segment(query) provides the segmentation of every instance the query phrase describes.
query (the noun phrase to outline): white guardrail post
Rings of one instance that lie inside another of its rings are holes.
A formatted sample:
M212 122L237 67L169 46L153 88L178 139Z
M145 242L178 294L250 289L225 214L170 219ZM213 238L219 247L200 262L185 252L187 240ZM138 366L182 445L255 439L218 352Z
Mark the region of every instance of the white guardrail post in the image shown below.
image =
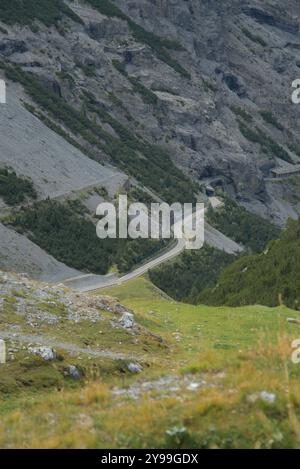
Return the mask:
M0 339L0 364L5 364L6 362L6 345L4 340Z
M0 104L6 104L6 84L4 80L2 79L0 79Z

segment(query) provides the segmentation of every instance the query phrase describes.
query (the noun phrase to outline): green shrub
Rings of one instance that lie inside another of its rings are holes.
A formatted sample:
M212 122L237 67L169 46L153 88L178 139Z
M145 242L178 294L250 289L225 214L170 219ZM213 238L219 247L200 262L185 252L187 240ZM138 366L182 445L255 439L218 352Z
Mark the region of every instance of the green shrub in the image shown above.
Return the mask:
M4 168L0 168L0 195L8 205L15 205L24 202L27 197L33 199L37 199L37 194L31 181L22 177L18 177L15 172Z
M234 261L235 256L223 252L205 245L198 251L186 251L179 257L175 260L153 270L149 274L150 278L153 283L170 296L176 300L191 303L197 303L198 297L202 290L206 288L211 287L215 284L220 273L224 268Z
M257 43L263 47L267 47L267 43L265 41L261 36L257 35L255 35L250 31L246 28L242 28L242 30L246 37L247 37L252 41L256 43Z
M253 120L253 117L243 108L235 106L231 107L232 112L234 112L238 117L242 117L245 121L250 122Z
M289 150L296 154L296 155L300 157L300 147L299 143L289 143L288 146Z
M151 195L138 187L132 187L128 194L129 198L136 202L139 202L144 203L150 210L151 204L156 202Z
M168 245L168 241L164 240L140 239L135 240L130 240L126 243L122 244L122 247L118 251L115 261L119 271L124 273L128 272L132 270L140 264L145 262L149 258L150 258Z
M92 65L85 65L81 66L81 68L85 75L89 77L93 77L96 76L96 68L94 64L90 64Z
M275 116L269 111L261 111L260 114L263 119L266 123L270 124L277 128L279 130L283 131L284 129L284 127L280 124Z
M103 186L101 187L95 187L94 190L97 194L105 199L108 198L108 193L107 189Z

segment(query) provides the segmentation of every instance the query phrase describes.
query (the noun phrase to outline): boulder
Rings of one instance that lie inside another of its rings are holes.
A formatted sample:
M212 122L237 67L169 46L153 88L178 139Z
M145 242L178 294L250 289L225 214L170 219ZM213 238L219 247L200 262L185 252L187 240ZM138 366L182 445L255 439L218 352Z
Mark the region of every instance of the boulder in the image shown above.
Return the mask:
M28 351L33 354L39 356L46 361L50 361L55 359L57 355L56 354L55 350L49 347L43 346L39 346L41 347L29 347Z
M129 312L124 312L122 316L120 320L119 319L119 324L123 327L127 329L129 329L133 327L135 325L134 316L133 314Z
M276 395L273 393L271 393L266 391L262 391L261 393L260 391L259 397L266 402L270 403L274 403L276 400Z
M79 369L75 366L74 365L70 365L68 368L68 375L75 380L79 380L81 377L81 373Z
M138 363L134 363L132 362L127 365L128 370L132 373L139 373L143 371L143 367L139 364Z

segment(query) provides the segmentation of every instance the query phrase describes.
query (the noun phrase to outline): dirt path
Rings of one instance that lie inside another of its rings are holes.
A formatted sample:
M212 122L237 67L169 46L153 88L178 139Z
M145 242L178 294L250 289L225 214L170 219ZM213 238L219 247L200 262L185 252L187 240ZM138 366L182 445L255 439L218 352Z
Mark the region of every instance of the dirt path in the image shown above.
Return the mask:
M8 339L14 341L30 344L45 346L53 348L56 348L67 351L74 354L83 354L96 357L115 359L116 360L120 359L122 360L126 359L135 361L139 358L135 355L129 355L119 352L107 351L109 350L93 349L88 347L84 348L71 343L61 342L53 338L41 335L34 335L12 332L4 331L0 331L0 339Z

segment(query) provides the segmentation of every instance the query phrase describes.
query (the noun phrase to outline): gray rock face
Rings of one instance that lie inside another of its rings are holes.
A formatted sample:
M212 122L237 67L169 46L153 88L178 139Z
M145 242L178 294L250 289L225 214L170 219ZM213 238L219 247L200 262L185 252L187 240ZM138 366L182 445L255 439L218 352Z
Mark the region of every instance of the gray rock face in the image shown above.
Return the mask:
M129 34L129 30L127 25L124 21L113 19L105 18L100 22L90 22L88 28L89 28L89 32L92 38L97 40L108 39L112 39L116 37L125 36Z
M246 7L241 10L246 14L261 24L275 27L292 34L297 34L299 31L299 22L294 20L282 17L280 13L275 12L275 14L271 14L267 11L259 8Z

